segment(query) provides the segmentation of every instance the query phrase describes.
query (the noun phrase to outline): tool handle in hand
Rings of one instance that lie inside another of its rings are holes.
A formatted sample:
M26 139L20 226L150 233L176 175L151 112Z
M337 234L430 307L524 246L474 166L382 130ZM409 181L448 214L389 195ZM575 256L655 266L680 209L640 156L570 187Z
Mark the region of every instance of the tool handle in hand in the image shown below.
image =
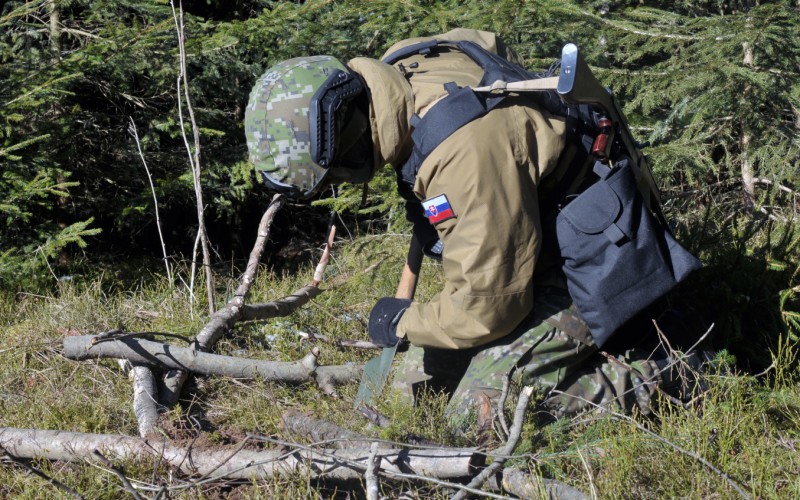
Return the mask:
M415 294L416 288L418 282L423 256L423 249L417 238L412 236L407 257L396 293L395 297L405 299L413 299Z

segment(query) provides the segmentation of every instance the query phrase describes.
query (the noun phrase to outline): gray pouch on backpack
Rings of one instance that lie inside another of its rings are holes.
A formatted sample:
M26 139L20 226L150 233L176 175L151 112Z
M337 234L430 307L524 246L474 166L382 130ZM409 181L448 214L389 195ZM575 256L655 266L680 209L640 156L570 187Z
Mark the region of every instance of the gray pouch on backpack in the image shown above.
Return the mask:
M611 169L601 163L595 164L595 172L602 178L561 209L556 219L556 231L570 295L587 324L597 345L602 346L620 326L675 287L693 271L702 267L700 261L680 245L668 230L651 214L638 190L634 174L628 160L621 160Z

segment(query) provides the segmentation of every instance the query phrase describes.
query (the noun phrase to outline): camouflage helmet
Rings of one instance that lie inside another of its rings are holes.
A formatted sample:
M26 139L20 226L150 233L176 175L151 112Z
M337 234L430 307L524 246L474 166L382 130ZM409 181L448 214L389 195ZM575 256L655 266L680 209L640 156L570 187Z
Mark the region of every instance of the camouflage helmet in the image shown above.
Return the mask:
M279 63L269 69L258 79L251 92L245 114L245 131L250 159L268 186L295 198L306 199L314 195L323 185L333 167L336 142L342 125L336 115L343 106L340 98L333 103L330 96L340 91L327 92L342 87L341 82L351 82L348 92L340 93L349 98L363 90L361 81L343 64L333 57L323 55L294 58Z

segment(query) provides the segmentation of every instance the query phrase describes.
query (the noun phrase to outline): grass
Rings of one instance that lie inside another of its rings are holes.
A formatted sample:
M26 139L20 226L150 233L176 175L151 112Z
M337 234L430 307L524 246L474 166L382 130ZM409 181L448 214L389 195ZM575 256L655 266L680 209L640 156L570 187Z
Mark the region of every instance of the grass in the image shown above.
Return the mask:
M764 324L757 339L751 325L754 319L773 317L772 301L751 300L744 308L725 310L724 324L742 338L752 337L749 348L768 349L759 355L773 362L765 374L756 376L742 370L746 359L720 356L722 368L708 379L710 388L696 408L683 410L664 402L656 418L633 416L635 423L615 415L588 414L546 425L530 414L515 464L604 498L735 498L739 495L722 476L689 455L696 454L717 468L754 498L800 498L800 374L791 330ZM162 277L153 276L126 290L101 278L63 283L50 295L0 296L0 426L136 435L137 429L131 406L131 384L114 361L73 362L60 356L60 345L65 335L90 334L121 326L128 331L160 331L192 336L203 325L205 308L200 297L191 309L189 294L181 287L172 288ZM296 335L295 330L311 331L340 339L364 339L369 309L377 298L393 294L407 243L405 236L360 237L337 248L323 286L329 290L312 303L286 318L240 325L218 345L217 353L285 361L300 359L313 346ZM236 442L248 432L281 437L280 415L288 409L305 410L347 428L363 432L366 422L351 410L356 387L343 387L339 400L324 396L314 385L295 386L209 377L199 379L182 411L174 410L164 416L167 427L188 437L200 432L216 443ZM733 277L706 293L728 298L723 307L733 307L741 294L766 289L778 293L790 288L795 275L789 270L788 284L762 271L777 254L775 242L787 239L763 228L752 233L745 261L717 250L712 274L735 265L749 274ZM300 476L256 483L204 485L175 492L176 497L195 498L286 498L349 497L351 485L321 484ZM412 410L389 397L380 409L392 418L392 426L381 431L381 438L401 440L411 433L445 444L464 444L441 426L445 397L431 394ZM31 462L45 473L90 498L119 498L123 489L112 473L89 464ZM41 479L8 464L0 467L0 497L32 498L65 495ZM282 297L310 281L314 266L309 265L297 276L283 276L262 268L252 290L251 303ZM127 476L150 485L181 484L168 470L153 463L125 463ZM322 344L321 364L362 363L371 354ZM424 301L437 292L441 278L438 266L426 261L417 297ZM219 276L218 290L224 299L236 288L235 278ZM446 492L427 488L416 490L421 498L447 497ZM731 233L748 229L734 223L723 228L730 242L738 241ZM791 297L777 315L790 311ZM385 494L395 497L401 490L386 490ZM187 418L187 409L200 419Z

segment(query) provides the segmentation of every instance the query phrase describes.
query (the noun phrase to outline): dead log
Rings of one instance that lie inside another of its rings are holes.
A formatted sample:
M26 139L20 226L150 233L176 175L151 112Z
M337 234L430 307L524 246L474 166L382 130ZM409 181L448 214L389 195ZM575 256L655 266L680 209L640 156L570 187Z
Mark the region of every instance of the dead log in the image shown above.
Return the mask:
M159 410L163 408L158 404L158 394L155 376L148 367L139 365L133 365L130 375L133 380L134 393L133 400L133 409L138 423L139 433L141 437L147 437L154 429L158 420Z
M469 482L467 488L479 488L493 475L502 469L507 457L511 456L518 443L521 436L525 413L531 396L534 390L533 386L525 386L520 392L515 413L514 421L510 430L507 442L501 447L494 452L496 455L494 461ZM467 490L461 490L452 497L453 500L463 500L468 493Z
M203 448L188 446L179 446L171 442L159 439L148 440L134 437L32 429L0 428L0 445L9 455L23 459L41 458L60 461L97 461L95 450L121 461L164 461L188 475L212 475L217 478L244 479L261 479L296 476L342 480L362 479L370 453L369 445L356 449L309 450L247 450L239 448ZM383 447L376 452L380 470L390 474L413 472L423 476L440 479L461 479L474 473L474 467L480 465L482 456L469 449L412 450Z
M156 368L178 370L194 373L249 379L259 378L266 381L275 381L298 384L320 379L325 385L340 384L357 381L360 376L361 365L351 365L317 367L318 349L314 350L301 360L292 362L258 360L212 354L143 339L129 335L113 340L93 343L94 335L65 337L63 355L70 359L78 361L95 358L110 358L125 359L136 365L145 365Z

